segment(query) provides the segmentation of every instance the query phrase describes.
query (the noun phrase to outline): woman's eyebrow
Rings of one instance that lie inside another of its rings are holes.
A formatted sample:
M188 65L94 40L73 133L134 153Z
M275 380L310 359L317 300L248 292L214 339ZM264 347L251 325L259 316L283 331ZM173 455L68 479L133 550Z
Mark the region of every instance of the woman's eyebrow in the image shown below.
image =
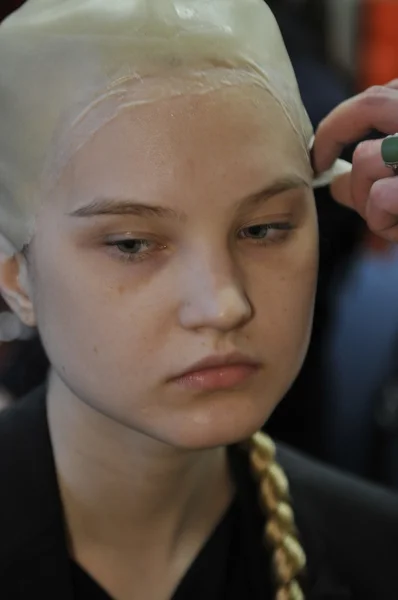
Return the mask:
M178 211L167 207L147 205L137 202L132 199L124 199L96 198L92 202L73 211L67 215L74 217L91 217L109 215L132 215L140 217L153 217L165 219L174 219L182 221L186 221L188 217L186 213L182 211ZM311 186L303 179L296 176L291 176L276 180L271 184L239 201L237 208L240 210L246 210L254 208L259 204L276 195L292 190Z
M256 192L241 200L238 205L238 210L248 210L256 208L260 204L277 195L290 191L305 188L311 188L310 184L305 179L295 175L296 176L288 176L280 178Z
M182 211L177 211L173 209L165 207L148 205L137 202L133 200L123 199L96 198L88 204L69 213L69 216L78 217L89 217L105 215L132 215L142 217L152 217L183 220L186 220L186 214Z

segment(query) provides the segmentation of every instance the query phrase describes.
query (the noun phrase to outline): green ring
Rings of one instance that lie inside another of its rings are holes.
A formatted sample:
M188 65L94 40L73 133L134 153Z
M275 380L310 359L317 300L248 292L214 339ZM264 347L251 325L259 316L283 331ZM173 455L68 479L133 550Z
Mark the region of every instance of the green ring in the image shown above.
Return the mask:
M385 137L382 143L381 150L382 158L386 166L390 167L398 165L398 134L396 134Z

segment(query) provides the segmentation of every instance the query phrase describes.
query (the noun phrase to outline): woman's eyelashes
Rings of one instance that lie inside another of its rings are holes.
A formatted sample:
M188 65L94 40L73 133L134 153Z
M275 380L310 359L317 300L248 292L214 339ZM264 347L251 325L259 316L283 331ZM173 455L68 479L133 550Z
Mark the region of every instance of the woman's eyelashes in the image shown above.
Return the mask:
M154 239L150 237L134 237L133 234L127 237L123 236L106 240L105 245L108 249L113 257L124 262L138 262L152 259L159 253L168 249L170 245ZM236 234L237 239L243 243L265 246L270 246L274 244L279 244L287 240L291 233L296 228L291 222L283 221L278 222L264 223L249 225L239 229Z
M120 260L127 262L137 262L148 259L154 255L155 253L166 249L166 245L147 238L139 238L129 237L123 239L123 238L107 241L106 245L114 256Z
M261 224L253 224L240 229L238 232L238 238L242 240L247 240L253 243L263 245L268 245L282 242L286 240L295 228L293 224L287 221L278 222Z

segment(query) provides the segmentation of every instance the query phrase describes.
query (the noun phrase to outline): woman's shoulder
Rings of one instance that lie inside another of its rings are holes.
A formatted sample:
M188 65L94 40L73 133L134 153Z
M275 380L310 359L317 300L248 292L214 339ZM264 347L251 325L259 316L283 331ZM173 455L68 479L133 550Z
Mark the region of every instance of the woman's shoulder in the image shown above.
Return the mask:
M9 482L15 479L19 480L25 471L27 475L33 472L37 476L43 465L40 460L45 453L49 458L51 447L47 424L46 412L45 391L44 387L36 390L23 399L0 413L0 480Z
M384 599L398 598L398 575L396 568L398 541L398 495L388 490L364 481L357 477L340 472L283 445L278 445L277 459L288 476L293 504L300 533L310 546L314 546L314 539L320 544L328 559L350 584L355 591L355 597Z
M0 502L0 572L5 560L9 561L12 556L26 550L27 544L48 529L49 524L59 521L59 496L46 417L45 390L40 388L26 398L0 414L0 483L1 487Z
M364 517L373 518L368 524L369 528L376 524L378 531L382 526L390 531L396 542L398 542L398 494L380 486L368 482L354 475L343 472L282 444L277 445L277 458L287 475L290 483L292 496L299 509L311 508L312 518L326 518L326 523L337 518L347 521L347 528L355 528L364 533L363 523L360 518ZM391 532L391 525L397 526Z

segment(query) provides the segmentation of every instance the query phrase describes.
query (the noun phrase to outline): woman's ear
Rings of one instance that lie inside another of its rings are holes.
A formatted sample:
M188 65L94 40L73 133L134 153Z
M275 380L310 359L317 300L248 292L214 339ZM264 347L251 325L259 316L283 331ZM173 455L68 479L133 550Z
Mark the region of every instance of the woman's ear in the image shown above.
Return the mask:
M29 280L27 259L23 253L5 251L2 247L5 245L0 243L0 292L4 299L10 307L25 325L32 327L36 326L36 319L32 297L32 292Z

